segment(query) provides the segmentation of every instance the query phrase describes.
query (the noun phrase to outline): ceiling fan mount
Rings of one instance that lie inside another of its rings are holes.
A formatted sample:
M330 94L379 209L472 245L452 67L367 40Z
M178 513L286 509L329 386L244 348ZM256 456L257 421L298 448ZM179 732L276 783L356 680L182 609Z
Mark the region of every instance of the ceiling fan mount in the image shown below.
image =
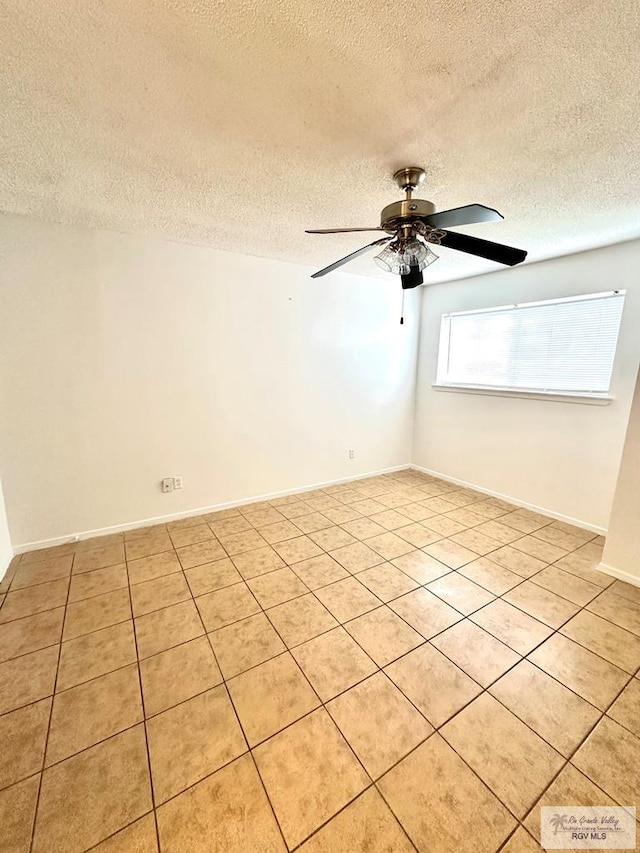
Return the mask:
M325 275L372 248L385 245L375 261L384 269L400 275L403 289L413 288L423 283L422 270L438 258L425 244L436 244L511 266L521 263L526 257L526 251L446 230L450 227L500 220L504 217L496 210L477 203L439 212L431 201L413 197L413 192L425 181L425 171L422 167L408 166L395 171L393 177L398 186L405 194L405 199L388 204L380 213L380 226L368 228L348 228L309 230L305 233L320 234L370 231L387 232L385 236L361 248L313 274L314 278Z

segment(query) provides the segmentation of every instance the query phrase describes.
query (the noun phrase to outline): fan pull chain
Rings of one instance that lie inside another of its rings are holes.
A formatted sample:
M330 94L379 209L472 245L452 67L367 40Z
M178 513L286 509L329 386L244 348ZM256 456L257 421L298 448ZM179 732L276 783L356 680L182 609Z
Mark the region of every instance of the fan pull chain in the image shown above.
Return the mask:
M404 324L404 302L405 292L403 288L402 291L401 312L400 325Z

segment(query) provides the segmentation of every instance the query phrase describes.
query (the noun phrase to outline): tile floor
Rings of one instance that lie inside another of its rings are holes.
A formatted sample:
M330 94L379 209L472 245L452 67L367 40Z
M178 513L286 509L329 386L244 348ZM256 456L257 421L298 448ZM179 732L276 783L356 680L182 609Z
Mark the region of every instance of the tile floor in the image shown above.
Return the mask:
M588 532L410 470L28 554L15 558L0 588L0 852L69 853L92 850L102 853L167 853L299 851L306 853L448 853L455 851L524 853L538 849L539 804L637 804L640 780L640 590L597 572L603 539Z

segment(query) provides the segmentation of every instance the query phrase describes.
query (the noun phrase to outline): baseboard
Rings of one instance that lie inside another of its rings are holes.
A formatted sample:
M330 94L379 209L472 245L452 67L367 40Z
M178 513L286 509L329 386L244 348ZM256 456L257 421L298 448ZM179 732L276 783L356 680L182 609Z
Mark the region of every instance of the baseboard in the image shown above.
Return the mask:
M14 555L13 551L12 553L0 557L0 582L2 581L10 565Z
M14 546L14 553L18 554L50 547L71 542L94 538L115 533L168 522L244 505L328 487L339 484L409 469L412 465L406 464L390 467L356 475L265 494L257 495L233 501L187 510L164 516L143 519L125 523L37 541Z
M610 576L635 586L640 587L640 575L636 575L614 567L601 562L598 566L598 570Z
M451 483L480 492L489 496L498 498L520 507L528 509L550 517L606 536L606 529L576 518L559 513L553 511L505 494L485 488L475 484L420 466L412 464L410 468L430 475Z

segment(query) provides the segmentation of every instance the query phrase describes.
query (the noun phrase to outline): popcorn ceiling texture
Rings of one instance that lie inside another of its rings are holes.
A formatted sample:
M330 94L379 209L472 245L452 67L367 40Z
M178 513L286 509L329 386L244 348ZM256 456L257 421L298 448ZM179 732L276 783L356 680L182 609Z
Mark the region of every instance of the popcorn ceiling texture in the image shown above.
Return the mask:
M504 223L469 226L468 233L528 248L532 260L640 236L640 63L640 4L627 0L606 4L581 0L486 0L389 3L373 0L218 0L81 2L77 0L0 0L0 83L4 108L0 142L0 209L45 219L144 234L320 266L365 243L368 235L306 236L303 227L376 226L380 208L400 197L389 175L399 166L416 163L428 171L423 194L441 209L477 201L496 207L508 218ZM428 280L444 280L496 269L495 264L444 250ZM374 266L368 256L349 269L369 274Z

